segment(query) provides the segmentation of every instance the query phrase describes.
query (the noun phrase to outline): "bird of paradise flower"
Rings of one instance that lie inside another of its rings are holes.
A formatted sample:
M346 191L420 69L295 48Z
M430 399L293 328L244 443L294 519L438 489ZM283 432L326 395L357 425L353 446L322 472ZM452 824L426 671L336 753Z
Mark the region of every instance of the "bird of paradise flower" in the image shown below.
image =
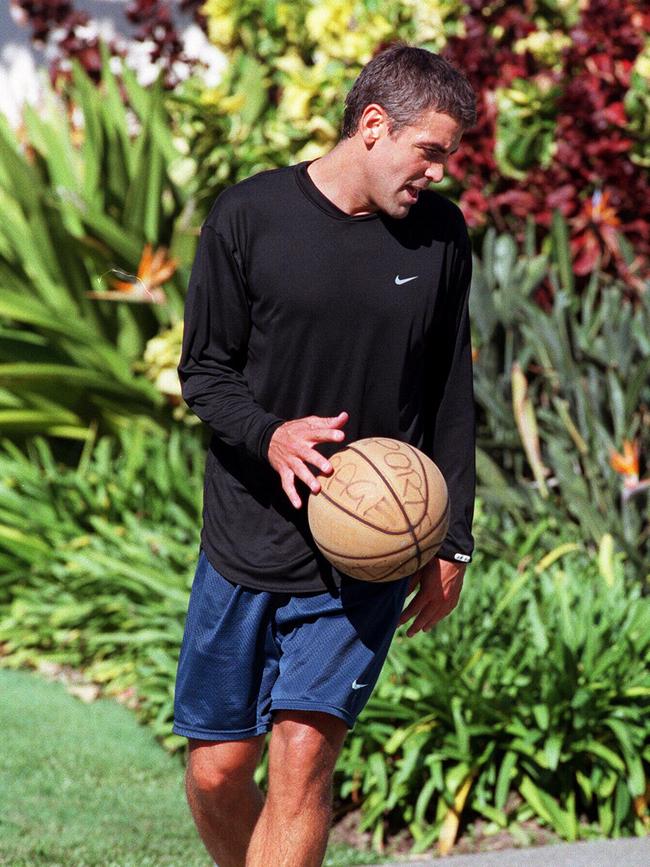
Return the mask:
M154 251L152 245L147 243L143 250L136 276L117 268L111 268L98 279L101 284L107 275L112 275L110 282L112 289L86 292L86 296L97 300L124 301L134 303L147 303L162 304L166 302L165 292L160 288L175 272L178 266L178 260L167 256L168 250L164 247L159 247Z
M647 268L642 256L636 256L630 264L624 260L620 242L622 221L612 204L612 194L607 190L598 189L584 202L582 210L572 222L572 235L571 246L574 257L574 269L576 274L583 275L590 273L600 260L601 267L605 267L613 259L617 264L618 270L632 286L641 292L645 291L645 279L647 279ZM640 227L644 224L640 220L627 225L627 229Z
M650 487L650 478L639 479L639 442L625 439L623 443L623 454L611 449L610 453L610 465L617 473L623 477L623 491L625 499Z

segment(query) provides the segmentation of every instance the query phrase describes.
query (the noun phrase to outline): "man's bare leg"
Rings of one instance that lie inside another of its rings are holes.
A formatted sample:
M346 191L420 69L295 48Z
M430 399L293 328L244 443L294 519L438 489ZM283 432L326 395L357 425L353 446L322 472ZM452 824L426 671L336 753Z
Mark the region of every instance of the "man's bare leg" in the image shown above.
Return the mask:
M332 808L332 778L335 765L348 728L343 721L326 713L294 711L280 711L275 714L269 750L269 784L266 800L252 836L245 867L320 867L323 861L330 829Z
M263 806L263 797L253 778L254 772L261 756L264 739L263 735L240 741L220 742L189 740L189 757L186 775L186 790L188 802L199 833L213 860L221 867L244 867L250 838Z

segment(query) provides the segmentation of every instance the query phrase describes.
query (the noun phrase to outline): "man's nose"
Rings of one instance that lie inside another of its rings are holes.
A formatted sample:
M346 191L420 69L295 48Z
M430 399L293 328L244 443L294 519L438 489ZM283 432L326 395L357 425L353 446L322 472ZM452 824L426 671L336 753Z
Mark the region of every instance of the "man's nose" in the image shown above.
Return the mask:
M444 166L440 163L434 163L425 171L425 175L428 179L434 183L439 183L443 179L444 175Z

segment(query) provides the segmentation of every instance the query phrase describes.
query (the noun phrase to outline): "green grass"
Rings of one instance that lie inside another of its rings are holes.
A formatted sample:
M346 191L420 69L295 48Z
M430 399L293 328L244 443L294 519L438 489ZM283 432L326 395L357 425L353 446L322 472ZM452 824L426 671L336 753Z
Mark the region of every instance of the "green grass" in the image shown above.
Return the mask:
M147 729L137 724L131 712L112 701L101 700L87 706L68 694L60 684L50 683L30 673L0 670L0 729L3 733L0 762L0 864L21 867L40 865L68 867L161 867L172 864L181 867L206 867L211 863L198 838L185 803L180 762L164 752ZM370 862L374 857L339 846L329 849L326 865L337 867Z
M207 865L209 861L196 834L184 800L181 763L167 756L147 730L138 725L130 712L113 701L101 700L87 706L68 694L63 687L23 672L0 671L0 727L4 735L0 760L0 863L18 867L24 865L116 865L120 867L154 865Z

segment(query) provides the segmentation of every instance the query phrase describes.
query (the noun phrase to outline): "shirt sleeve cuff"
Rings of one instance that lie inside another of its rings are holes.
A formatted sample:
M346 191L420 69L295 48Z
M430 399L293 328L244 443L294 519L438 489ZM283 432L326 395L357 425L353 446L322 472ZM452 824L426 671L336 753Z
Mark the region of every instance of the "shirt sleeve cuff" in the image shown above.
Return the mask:
M471 554L466 553L454 550L451 546L443 546L436 555L440 559L462 565L466 565L472 561L472 557Z
M268 451L271 438L276 429L283 424L284 420L273 417L269 422L263 431L259 443L259 457L264 461L268 460Z

